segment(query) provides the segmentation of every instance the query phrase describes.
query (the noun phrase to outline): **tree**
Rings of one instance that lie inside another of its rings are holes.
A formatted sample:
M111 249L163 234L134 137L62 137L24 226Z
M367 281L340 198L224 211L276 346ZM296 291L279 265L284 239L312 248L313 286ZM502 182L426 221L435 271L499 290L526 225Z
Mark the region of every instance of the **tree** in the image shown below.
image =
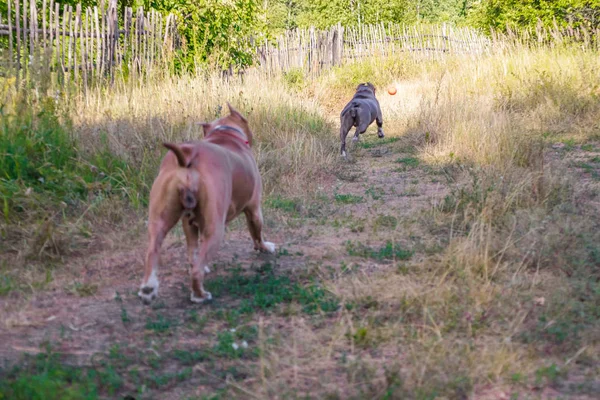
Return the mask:
M600 0L484 0L474 5L469 15L469 21L474 25L486 29L505 30L508 26L512 29L533 28L540 22L547 27L553 26L555 22L560 26L566 26L570 24L577 26L585 26L593 28L599 27L600 5Z

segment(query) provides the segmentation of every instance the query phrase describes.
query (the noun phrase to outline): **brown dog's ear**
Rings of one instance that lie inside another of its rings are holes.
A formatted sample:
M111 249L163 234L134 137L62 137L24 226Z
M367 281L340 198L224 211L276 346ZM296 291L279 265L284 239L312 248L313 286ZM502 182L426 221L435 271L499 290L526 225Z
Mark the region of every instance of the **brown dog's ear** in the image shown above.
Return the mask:
M205 122L201 122L197 124L200 125L201 125L203 129L204 136L206 137L207 135L210 131L212 124L210 123Z
M187 162L186 158L182 150L178 145L169 143L163 143L163 146L172 151L176 156L179 166L182 167L186 168L189 166Z
M229 109L230 113L230 115L235 116L245 123L247 123L247 121L245 117L240 113L228 102L227 101L227 105Z

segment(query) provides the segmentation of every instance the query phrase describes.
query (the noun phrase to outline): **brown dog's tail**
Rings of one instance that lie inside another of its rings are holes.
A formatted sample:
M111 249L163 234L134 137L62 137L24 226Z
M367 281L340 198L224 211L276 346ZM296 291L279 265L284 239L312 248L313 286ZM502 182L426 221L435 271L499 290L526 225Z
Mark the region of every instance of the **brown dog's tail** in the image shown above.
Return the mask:
M190 165L190 159L189 161L184 153L184 152L178 145L170 143L163 143L163 146L172 151L176 156L178 163L180 167L188 168Z

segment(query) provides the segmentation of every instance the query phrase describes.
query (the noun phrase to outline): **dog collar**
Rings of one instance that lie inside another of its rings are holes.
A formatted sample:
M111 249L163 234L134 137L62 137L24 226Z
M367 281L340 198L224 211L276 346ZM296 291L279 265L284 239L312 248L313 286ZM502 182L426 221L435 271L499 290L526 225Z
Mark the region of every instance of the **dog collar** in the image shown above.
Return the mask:
M241 135L240 139L244 141L245 144L249 146L249 142L246 138L246 134L241 130L235 127L230 126L226 125L218 125L209 132L206 136L207 136L214 132L214 131L223 130L231 130L236 132L240 134Z

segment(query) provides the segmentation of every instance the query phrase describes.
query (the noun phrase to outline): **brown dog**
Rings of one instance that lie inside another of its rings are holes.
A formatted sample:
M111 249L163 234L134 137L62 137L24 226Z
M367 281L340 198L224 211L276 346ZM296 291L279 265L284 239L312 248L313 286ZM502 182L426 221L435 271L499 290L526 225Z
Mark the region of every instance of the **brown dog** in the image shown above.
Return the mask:
M247 120L229 104L230 115L209 123L203 123L205 140L180 144L163 144L171 151L166 154L161 164L159 174L151 188L148 225L149 243L145 261L145 274L138 294L147 305L157 296L159 284L157 274L160 247L166 235L181 218L188 246L188 256L191 267L191 301L199 303L212 298L211 294L203 289L204 273L209 272L208 265L218 250L224 236L225 225L244 212L256 250L273 253L276 246L272 243L263 241L262 234L263 221L261 207L262 184L258 168L250 147L253 136ZM203 240L198 250L199 233Z

